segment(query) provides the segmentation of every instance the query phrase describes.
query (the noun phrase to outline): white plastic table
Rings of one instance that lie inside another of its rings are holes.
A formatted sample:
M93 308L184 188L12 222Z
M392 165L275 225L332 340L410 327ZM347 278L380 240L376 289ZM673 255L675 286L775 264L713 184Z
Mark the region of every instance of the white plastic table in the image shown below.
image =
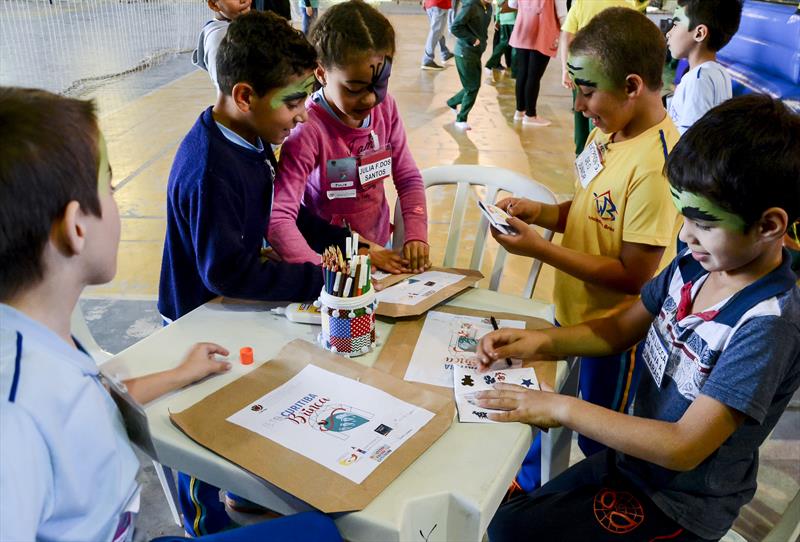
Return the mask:
M314 343L321 327L292 323L267 311L275 304L239 302L217 299L206 304L117 355L103 366L104 372L123 378L139 376L174 366L194 342L211 341L223 345L231 351L232 368L228 374L213 377L148 404L145 409L159 459L164 466L180 470L281 513L288 514L311 509L305 503L190 440L169 421L169 412L183 410L271 358L291 339L301 338ZM337 515L336 522L343 537L353 542L394 541L480 541L532 441L533 432L529 426L521 424L461 424L455 419L449 430L362 511ZM552 306L483 289L472 289L449 301L448 305L501 312L517 313L553 321ZM373 365L392 324L378 321L379 346L376 352L352 359L366 365ZM238 351L241 346L253 346L256 363L246 367L238 362Z

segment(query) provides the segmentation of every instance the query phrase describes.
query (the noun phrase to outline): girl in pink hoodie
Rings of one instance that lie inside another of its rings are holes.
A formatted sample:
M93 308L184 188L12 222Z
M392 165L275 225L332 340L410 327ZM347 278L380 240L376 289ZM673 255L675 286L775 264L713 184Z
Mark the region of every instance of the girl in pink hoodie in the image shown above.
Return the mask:
M275 188L273 209L268 230L269 242L285 262L320 262L320 256L309 245L296 225L299 206L303 205L312 213L336 225L349 225L367 245L373 266L393 273L420 272L430 267L425 193L421 175L408 149L404 128L395 101L387 92L395 45L394 31L388 20L376 10L360 0L353 0L333 6L323 14L312 29L309 39L318 51L320 62L315 74L322 87L308 102L308 120L294 129L282 146ZM390 240L391 224L383 183L389 176L393 181L399 197L405 228L405 239L402 247L385 248Z

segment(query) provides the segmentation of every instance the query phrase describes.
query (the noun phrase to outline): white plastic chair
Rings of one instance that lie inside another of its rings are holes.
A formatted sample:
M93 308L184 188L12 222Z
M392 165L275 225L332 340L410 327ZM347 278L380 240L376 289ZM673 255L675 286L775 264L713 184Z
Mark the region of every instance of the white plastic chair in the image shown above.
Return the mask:
M446 268L454 266L461 239L462 229L467 206L476 204L468 197L471 186L486 187L485 202L495 203L500 191L508 192L517 197L522 197L548 204L558 204L554 193L540 183L526 176L504 168L475 165L449 165L429 168L421 171L426 190L432 186L456 185L456 191L443 264ZM572 431L566 428L560 428L540 433L542 440L541 477L543 484L564 471L569 465ZM577 397L579 380L579 363L575 357L558 363L556 382L558 392ZM481 216L470 261L470 269L481 269L489 225L485 217ZM507 251L500 246L491 274L489 289L497 291L501 279ZM532 260L527 282L522 292L522 297L531 298L541 266L541 260ZM404 235L403 222L399 200L395 206L393 247L402 246ZM552 240L553 232L545 229L542 235L548 241Z
M78 302L73 311L71 317L71 330L73 337L79 341L81 345L94 360L100 366L109 360L113 355L101 347L96 341L89 328ZM155 470L160 482L174 521L178 526L182 525L176 504L178 498L176 486L172 470L153 460Z
M513 171L497 167L474 165L449 165L429 168L422 171L423 180L426 190L432 186L453 185L457 186L443 264L444 268L455 266L467 205L476 205L469 196L471 186L486 187L485 203L495 203L499 192L506 191L517 197L522 197L550 204L557 204L554 193L540 183L526 176ZM488 221L481 215L469 266L473 269L480 269L483 260L485 244L488 233ZM498 289L507 254L506 250L500 247L490 276L489 289L494 291ZM399 199L394 212L394 225L393 246L398 247L402 246L404 237L404 228ZM541 261L533 259L526 284L522 292L522 296L530 299L541 267ZM544 230L543 237L548 241L552 239L553 231Z

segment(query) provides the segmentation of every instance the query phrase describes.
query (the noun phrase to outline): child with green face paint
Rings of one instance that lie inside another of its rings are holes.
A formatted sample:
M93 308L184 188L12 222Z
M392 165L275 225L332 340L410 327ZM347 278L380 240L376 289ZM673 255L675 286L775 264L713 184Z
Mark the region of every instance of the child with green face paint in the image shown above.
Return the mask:
M666 47L660 31L643 15L629 8L611 8L600 13L578 32L572 44L567 67L578 92L575 109L594 120L597 125L575 167L579 171L574 198L556 206L512 198L497 203L513 216L509 222L519 234L511 236L492 231L497 241L510 252L536 258L556 268L555 290L556 319L560 325L573 325L589 319L601 317L633 304L643 284L655 274L666 248L675 241L677 213L672 205L663 169L666 156L679 137L660 100L661 70ZM583 399L623 413L632 402L640 369L631 351L622 350L613 355L582 357L579 382ZM540 485L540 442L537 438L516 480L528 493ZM544 241L530 224L565 233L560 245ZM582 434L577 441L587 456L605 447Z
M308 301L318 296L324 280L320 266L310 263L290 263L263 257L264 238L273 210L275 158L270 145L279 145L296 125L306 120L305 102L313 90L316 53L302 34L272 12L248 12L231 22L217 54L217 78L220 90L215 104L202 112L176 152L167 188L167 227L159 288L158 308L167 321L174 320L215 297L222 296L257 300ZM229 528L231 522L219 497L219 489L182 473L177 477L185 530L195 536ZM314 245L343 244L349 232L304 214L297 221ZM238 510L259 510L233 495L227 495L227 503Z
M573 397L503 385L475 396L477 406L504 410L489 416L496 421L522 421L542 427L566 426L606 444L610 449L585 459L537 491L512 500L500 507L488 529L492 542L520 540L532 533L544 540L646 540L717 541L729 530L740 510L755 494L759 446L768 436L800 384L800 291L782 240L788 228L800 218L800 118L779 101L762 95L734 98L711 110L688 130L671 152L665 167L674 203L683 215L681 237L690 247L642 289L641 298L617 313L572 326L542 331L500 330L483 337L476 352L485 365L507 357L557 359L575 355L600 356L636 345L636 358L644 368L632 414L616 412Z
M669 102L668 112L682 134L697 120L710 109L728 99L732 96L732 85L730 76L725 68L716 61L716 52L728 43L738 29L742 8L741 0L679 0L672 22L673 26L667 34L669 49L673 59L687 58L689 62L689 70L682 78Z
M0 251L0 353L0 387L4 392L0 408L0 501L0 540L94 540L121 541L133 539L140 489L136 478L140 465L129 440L119 412L96 363L71 334L71 317L84 287L109 281L115 274L121 222L113 194L111 168L103 135L99 132L93 104L32 89L0 88ZM129 395L142 404L208 376L227 371L231 365L216 355L227 356L229 351L219 345L204 343L195 345L181 362L177 358L173 369L125 381ZM296 520L294 528L319 540L340 540L331 519L318 515ZM237 532L241 540L276 539L279 534L265 524Z

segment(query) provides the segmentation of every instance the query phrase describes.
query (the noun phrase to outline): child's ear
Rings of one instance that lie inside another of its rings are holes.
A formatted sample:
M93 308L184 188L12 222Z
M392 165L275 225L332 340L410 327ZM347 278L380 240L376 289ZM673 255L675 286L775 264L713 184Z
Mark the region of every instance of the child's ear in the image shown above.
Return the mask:
M765 210L758 224L759 232L758 230L759 237L765 241L771 242L783 238L789 225L789 220L788 215L785 210L779 207L773 207Z
M220 8L217 5L215 0L207 0L207 4L209 8L210 9L215 12L220 12Z
M709 30L707 26L703 24L700 24L695 27L693 34L693 38L696 43L701 43L707 39L709 35Z
M326 86L326 73L324 68L321 63L317 63L317 65L314 70L314 74L317 80L323 87Z
M231 96L238 109L242 112L245 113L249 112L251 108L251 101L255 93L251 85L243 82L240 82L235 84L231 91Z
M636 98L640 96L645 90L646 86L641 76L637 74L630 74L626 77L624 90L628 98Z
M56 249L61 253L67 256L72 256L80 254L83 250L86 240L86 226L85 222L86 216L82 211L80 205L77 201L73 200L68 203L60 219L56 220L52 225L50 238Z

